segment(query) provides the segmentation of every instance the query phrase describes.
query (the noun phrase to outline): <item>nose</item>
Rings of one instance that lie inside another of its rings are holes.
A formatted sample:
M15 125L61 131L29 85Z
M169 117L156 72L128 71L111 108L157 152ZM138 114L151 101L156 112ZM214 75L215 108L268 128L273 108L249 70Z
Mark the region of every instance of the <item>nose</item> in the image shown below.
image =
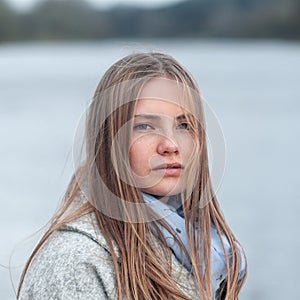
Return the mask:
M157 146L157 151L160 155L164 155L177 154L179 153L178 144L177 146L176 142L167 137L163 136L160 136L160 138L159 142Z

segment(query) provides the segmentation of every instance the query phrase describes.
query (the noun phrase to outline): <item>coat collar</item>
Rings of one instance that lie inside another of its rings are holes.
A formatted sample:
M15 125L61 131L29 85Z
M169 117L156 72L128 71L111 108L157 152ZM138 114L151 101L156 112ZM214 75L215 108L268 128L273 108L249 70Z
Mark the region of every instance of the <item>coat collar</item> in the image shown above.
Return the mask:
M90 213L77 218L76 220L72 221L61 227L61 230L64 230L76 232L85 235L94 241L106 251L111 254L111 250L98 225L95 213ZM195 280L194 276L181 264L172 252L171 259L173 277L178 283L179 287L192 299L200 299L199 294L196 287ZM150 242L157 251L163 255L164 251L163 251L161 243L158 238L153 235L154 234L149 233L148 237ZM87 201L86 197L81 193L79 193L79 197L75 199L70 210L75 209L80 206ZM117 247L114 241L112 239L113 248L118 260L120 259L119 252Z

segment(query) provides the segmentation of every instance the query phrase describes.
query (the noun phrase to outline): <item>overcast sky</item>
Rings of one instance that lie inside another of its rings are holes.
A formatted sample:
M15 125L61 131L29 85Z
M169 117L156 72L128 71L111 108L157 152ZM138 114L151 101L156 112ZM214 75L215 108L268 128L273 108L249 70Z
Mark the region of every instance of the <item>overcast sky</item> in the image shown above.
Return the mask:
M86 0L96 6L100 7L101 8L105 8L113 6L120 4L131 4L138 5L144 7L151 7L160 6L168 4L173 3L184 1L185 0ZM19 10L27 10L31 8L35 3L43 1L44 0L6 0L6 1Z

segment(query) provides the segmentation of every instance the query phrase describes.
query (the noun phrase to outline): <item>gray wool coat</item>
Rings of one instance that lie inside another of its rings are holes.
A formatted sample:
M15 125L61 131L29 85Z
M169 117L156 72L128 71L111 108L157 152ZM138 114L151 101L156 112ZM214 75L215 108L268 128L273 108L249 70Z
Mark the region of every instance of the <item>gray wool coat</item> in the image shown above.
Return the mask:
M117 291L115 285L115 274L111 254L107 243L96 224L96 219L93 212L69 223L53 233L39 250L33 259L25 276L21 290L19 300L71 300L116 299ZM172 255L172 266L174 278L186 295L193 299L200 299L198 291L196 287L193 275L184 268L174 255ZM160 248L159 240L153 235L150 242L159 250ZM84 199L80 196L77 200L77 204Z

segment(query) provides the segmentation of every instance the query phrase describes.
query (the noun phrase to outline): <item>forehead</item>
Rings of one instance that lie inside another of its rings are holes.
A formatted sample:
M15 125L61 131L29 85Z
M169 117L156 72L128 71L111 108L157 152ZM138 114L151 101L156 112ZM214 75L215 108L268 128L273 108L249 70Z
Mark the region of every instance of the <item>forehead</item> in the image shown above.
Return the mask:
M171 101L179 104L182 100L183 99L185 94L183 84L174 80L169 79L164 77L157 77L159 78L154 78L147 82L142 89L139 95L139 99L157 99Z
M136 106L136 112L141 113L149 113L164 114L170 112L175 114L182 113L191 109L191 105L187 99L187 92L183 85L177 81L162 77L152 79L145 84L140 93L138 99Z
M172 118L185 113L184 109L178 105L168 101L153 99L140 99L142 100L138 100L136 106L135 111L135 115L152 115L167 116Z

